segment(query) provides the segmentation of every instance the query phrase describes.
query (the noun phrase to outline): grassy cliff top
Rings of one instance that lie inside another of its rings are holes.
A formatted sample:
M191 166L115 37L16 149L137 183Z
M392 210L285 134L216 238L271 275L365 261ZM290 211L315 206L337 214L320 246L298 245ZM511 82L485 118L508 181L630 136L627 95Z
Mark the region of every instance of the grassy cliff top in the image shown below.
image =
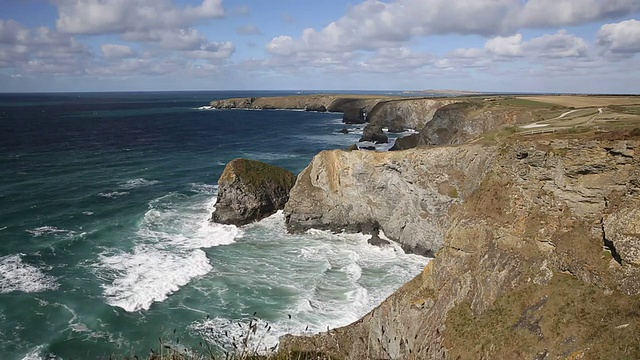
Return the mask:
M296 175L286 169L259 161L242 158L237 158L228 163L220 178L219 182L231 182L236 178L245 184L258 188L263 186L269 184L290 188L294 185L296 179Z

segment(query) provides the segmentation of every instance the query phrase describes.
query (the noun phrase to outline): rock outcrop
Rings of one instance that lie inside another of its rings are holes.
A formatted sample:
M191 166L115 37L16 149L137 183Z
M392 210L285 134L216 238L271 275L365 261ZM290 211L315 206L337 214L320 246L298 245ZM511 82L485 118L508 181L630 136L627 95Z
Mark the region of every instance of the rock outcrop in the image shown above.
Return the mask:
M460 98L407 98L403 99L398 99L382 101L378 102L368 113L368 121L372 127L388 128L390 132L401 132L407 130L418 130L431 120L438 109L446 105L462 101L465 101Z
M415 149L392 153L322 152L300 176L286 209L290 227L349 225L365 221L378 222L388 235L405 244L440 250L421 275L412 280L362 319L348 326L309 337L281 337L281 351L320 351L337 359L584 359L640 358L640 235L640 140L624 134L593 134L541 136L534 140L515 137L490 147L477 144ZM302 190L319 211L299 197Z
M382 128L378 127L379 128L365 127L363 134L359 141L362 142L366 141L375 143L377 144L388 143L388 136L384 133Z
M293 187L296 178L294 174L285 169L257 161L244 159L235 159L227 164L218 182L219 187L218 198L212 217L212 221L223 224L244 225L268 216L283 208L289 197L289 191Z
M324 151L314 157L310 165L300 173L284 210L288 229L294 233L313 228L335 230L360 231L364 229L379 228L390 238L399 242L406 250L421 254L432 254L442 246L445 232L452 222L447 210L453 205L460 202L477 188L484 173L489 167L493 154L492 148L479 146L438 148L431 151L411 150L404 152Z
M343 118L342 122L346 124L362 124L366 122L366 120L364 112L362 108L347 108L343 114Z

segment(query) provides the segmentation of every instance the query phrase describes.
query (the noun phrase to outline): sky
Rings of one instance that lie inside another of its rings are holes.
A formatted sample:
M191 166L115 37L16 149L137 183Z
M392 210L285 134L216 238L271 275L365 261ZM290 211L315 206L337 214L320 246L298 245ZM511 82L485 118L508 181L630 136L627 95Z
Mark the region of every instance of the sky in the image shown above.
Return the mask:
M590 93L640 93L640 0L249 0L0 0L0 92L141 91L206 90L409 90L442 89L503 92Z

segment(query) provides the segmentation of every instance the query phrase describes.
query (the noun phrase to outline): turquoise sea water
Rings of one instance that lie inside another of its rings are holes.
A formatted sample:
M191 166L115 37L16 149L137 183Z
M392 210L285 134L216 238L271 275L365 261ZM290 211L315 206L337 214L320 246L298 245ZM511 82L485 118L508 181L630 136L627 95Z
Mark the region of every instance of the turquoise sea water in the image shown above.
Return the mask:
M283 333L312 333L347 324L362 316L422 269L428 259L406 254L397 246L375 247L368 244L365 236L312 231L302 235L287 235L281 213L241 229L209 222L215 202L217 180L228 160L245 156L300 172L319 150L347 147L358 140L359 133L341 134L340 114L282 111L202 110L213 99L240 96L263 96L267 93L180 92L170 93L24 94L0 94L0 359L77 358L108 358L112 353L117 356L146 355L160 348L159 339L174 346L198 347L203 338L228 347L228 334L241 334L235 323L255 317L272 325L262 344L272 346Z

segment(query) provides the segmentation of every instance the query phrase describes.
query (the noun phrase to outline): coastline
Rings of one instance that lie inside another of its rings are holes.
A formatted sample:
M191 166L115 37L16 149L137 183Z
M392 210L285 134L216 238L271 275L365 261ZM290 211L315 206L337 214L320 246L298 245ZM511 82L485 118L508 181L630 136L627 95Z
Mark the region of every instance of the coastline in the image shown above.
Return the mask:
M616 353L605 333L580 330L595 326L601 331L627 321L621 329L640 328L640 319L621 315L640 304L638 261L634 256L640 243L618 235L639 219L628 211L639 201L634 176L640 166L636 152L640 147L640 115L636 111L640 97L628 97L592 111L596 96L548 97L482 96L440 105L418 133L416 143L407 150L384 153L338 150L321 152L299 176L284 213L290 232L318 227L337 231L381 230L407 248L422 246L417 253L436 254L423 273L397 291L373 311L351 325L308 337L284 336L281 340L281 353L319 353L336 358L471 358L481 355L473 350L492 343L492 354L498 358L526 356L573 354L579 356ZM548 327L562 316L562 303L580 301L582 311L590 312L612 294L618 299L606 324L594 325L594 316L569 317L580 326L553 330ZM486 331L496 326L516 328L532 316L539 319L518 332L498 336ZM615 339L640 355L636 333L624 330ZM406 226L411 217L441 226L441 230L432 233L420 226ZM374 208L388 209L391 203L409 209L407 213L379 212ZM421 233L431 239L412 244L408 241ZM444 200L445 208L424 202L428 198ZM471 326L484 336L472 336L463 329ZM580 253L565 252L565 247L591 249ZM545 124L542 130L531 131L531 124ZM562 334L574 334L569 344ZM515 316L493 315L498 310ZM419 179L421 173L436 177ZM515 295L519 301L504 302ZM398 104L412 99L394 99ZM418 188L432 191L421 195ZM401 183L419 187L412 190ZM396 214L399 220L387 221ZM598 248L605 247L605 256Z

